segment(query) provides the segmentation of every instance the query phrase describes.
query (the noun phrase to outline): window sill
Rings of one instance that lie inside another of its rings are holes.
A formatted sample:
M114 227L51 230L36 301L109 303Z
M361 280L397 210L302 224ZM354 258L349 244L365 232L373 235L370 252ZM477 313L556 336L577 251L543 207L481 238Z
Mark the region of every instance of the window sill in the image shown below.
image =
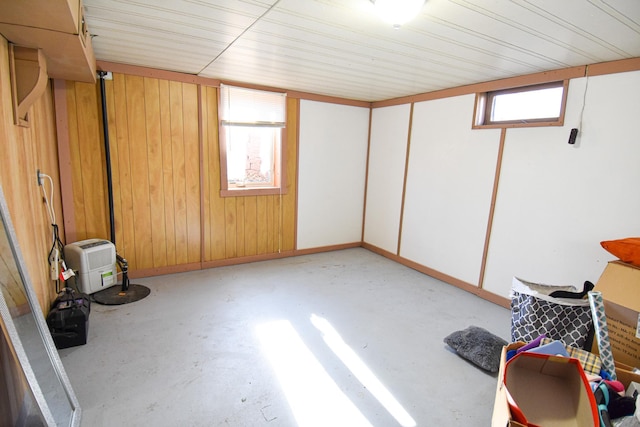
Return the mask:
M565 120L559 120L555 121L547 121L515 122L509 122L486 124L474 124L471 129L490 129L530 127L540 127L559 126L563 126Z
M286 189L278 187L262 187L258 188L254 187L249 187L245 188L224 189L220 191L220 197L237 197L250 196L269 195L273 195L286 194Z

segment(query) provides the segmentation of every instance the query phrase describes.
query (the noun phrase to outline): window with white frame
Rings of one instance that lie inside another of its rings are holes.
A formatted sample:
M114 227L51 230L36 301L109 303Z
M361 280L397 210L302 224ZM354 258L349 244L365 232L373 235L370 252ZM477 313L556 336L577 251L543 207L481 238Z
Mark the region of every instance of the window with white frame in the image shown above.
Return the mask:
M515 88L499 90L478 94L477 101L475 126L521 125L520 126L547 124L545 125L562 124L563 112L566 99L566 85L563 81L555 82Z
M286 118L286 94L226 85L220 85L220 131L222 190L277 189L281 186L281 151Z

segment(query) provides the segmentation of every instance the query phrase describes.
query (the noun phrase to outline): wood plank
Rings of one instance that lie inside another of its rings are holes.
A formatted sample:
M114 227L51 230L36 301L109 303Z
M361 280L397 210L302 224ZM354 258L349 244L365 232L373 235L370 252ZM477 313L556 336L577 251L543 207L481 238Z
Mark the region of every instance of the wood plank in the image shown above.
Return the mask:
M268 244L268 203L267 196L256 196L257 230L257 254L264 254L270 252Z
M271 201L269 211L269 225L271 223L269 235L269 252L276 252L280 251L280 247L282 232L282 225L280 222L280 214L282 210L282 198L280 194L277 194L270 197Z
M225 212L225 243L226 241L225 250L225 258L232 258L237 256L236 243L236 234L237 230L236 223L237 218L236 213L236 197L228 197L224 198Z
M225 225L226 217L226 213L225 201L220 195L220 155L219 148L218 107L218 90L215 88L207 88L207 95L208 113L207 120L209 147L209 163L210 167L208 181L210 184L210 218L211 260L226 259L226 229Z
M78 241L83 240L87 238L87 228L85 210L85 204L83 188L83 180L79 143L79 136L77 110L75 87L75 83L68 83L66 90L66 99L68 115L69 139L69 146L71 166L71 171L72 185L74 194L73 201L73 209L75 214L76 224L75 234Z
M266 196L267 206L267 251L270 253L277 252L279 237L278 221L279 213L279 195L272 195Z
M113 210L115 234L116 251L118 252L120 243L123 239L123 219L121 198L116 196L116 191L120 186L120 164L118 161L119 156L118 151L118 144L113 142L117 139L118 130L116 122L113 80L105 80L105 93L107 109L108 131L109 137L110 159L112 181L113 203ZM108 196L108 187L106 190Z
M115 120L116 128L115 135L110 136L111 145L116 147L117 157L113 163L117 163L118 181L114 189L114 202L117 198L120 209L121 222L116 224L117 229L120 229L120 234L117 234L117 252L127 260L129 269L137 269L137 263L135 244L135 229L133 203L133 187L131 175L131 162L128 123L126 80L125 76L121 74L113 74L112 84L114 109L113 119Z
M297 188L297 155L299 104L299 99L287 98L287 126L283 150L285 174L285 182L284 193L282 197L282 206L281 231L282 246L281 250L286 251L295 249L296 206Z
M257 196L248 196L244 198L244 208L245 206L244 214L245 242L245 256L257 255L257 205L256 200Z
M169 81L165 80L158 80L159 90L160 114L160 127L162 146L162 173L163 193L164 199L163 203L165 236L166 248L166 259L167 265L177 265L175 222L174 176L172 146L171 127L171 110Z
M245 202L245 197L236 197L236 202L236 257L240 257L245 256Z
M22 211L22 215L13 221L16 233L20 232L19 236L24 236L24 240L20 243L22 255L28 271L39 272L38 277L49 272L42 267L48 265L40 263L42 259L38 254L48 254L52 242L51 237L52 228L50 219L46 211L42 196L42 187L32 184L33 171L37 169L40 165L37 158L37 146L47 140L45 135L41 135L42 127L46 127L46 119L43 115L39 115L42 106L51 92L47 91L47 96L40 97L31 107L29 113L33 121L38 120L39 125L26 128L20 127L16 129L18 137L21 141L19 149L20 157L16 163L18 167L17 174L21 177L19 197L28 203L31 208ZM41 308L45 313L49 308L47 301L49 291L46 286L34 288L35 293ZM54 180L54 190L57 185ZM47 280L47 285L53 283ZM52 172L52 179L56 174ZM50 199L50 203L55 203Z
M110 233L107 213L108 209L105 181L105 160L100 112L100 101L96 84L76 82L75 87L76 97L77 117L80 159L80 166L83 176L81 188L84 194L84 214L86 218L86 232L88 238L101 238L108 239Z
M33 104L32 118L37 125L31 126L35 152L34 161L31 162L31 170L39 167L53 179L55 195L51 203L55 213L56 224L58 225L59 234L64 243L65 234L60 186L60 175L58 167L56 139L56 125L51 86L39 100ZM36 228L43 230L35 235L33 252L27 256L32 257L37 269L32 275L35 280L41 277L47 277L48 273L47 263L41 261L49 251L52 243L49 238L52 228L41 195L41 188L31 185L34 196L34 202L38 206L36 219L37 221ZM50 283L42 282L42 289L34 281L33 285L39 299L45 310L49 309L48 303L56 298L55 287ZM30 170L26 170L27 176Z
M183 102L182 83L170 81L171 132L173 163L173 185L175 198L174 211L176 243L176 264L182 264L188 263L187 215L186 174L184 140L183 109Z
M211 170L209 131L209 99L206 87L199 87L201 94L200 102L201 114L201 132L202 154L201 164L202 166L201 176L202 210L202 261L208 260L212 259L211 242L211 197L210 168Z
M56 126L52 92L49 87L40 100L34 104L32 116L33 120L37 125L32 126L35 145L35 164L32 163L31 169L40 167L48 175L53 179L55 193L51 201L54 211L59 234L64 243L65 230L60 187L60 175L58 163L56 140ZM48 271L46 259L52 244L47 233L38 233L33 236L35 243L35 249L37 268L31 276L38 280L42 277L47 277ZM38 210L39 215L38 222L35 227L42 230L52 230L51 226L41 198L41 188L31 185L32 191L34 191L34 200L39 206ZM41 292L35 279L32 283L37 293L40 293L39 300L48 303L56 298L55 287L43 281L39 282L45 287ZM48 304L42 308L49 309Z
M153 267L159 267L167 265L164 199L163 161L159 90L158 80L144 77L145 122L146 126L146 139L148 166L149 194L151 229L152 251Z
M201 211L200 178L200 144L198 118L198 95L197 86L194 84L183 83L183 108L185 163L185 171L187 227L187 240L188 262L192 263L201 261L201 223L200 219Z
M64 242L73 242L77 241L75 212L73 208L73 194L71 153L69 147L69 118L67 102L67 91L68 83L63 80L52 80L56 130L57 152L58 166L61 190L60 194L61 200L61 204L64 208Z
M134 220L136 268L149 268L153 266L152 242L152 228L150 212L151 208L149 197L149 167L147 157L145 116L144 83L143 78L132 76L126 76L127 106L128 125L130 145L131 172Z

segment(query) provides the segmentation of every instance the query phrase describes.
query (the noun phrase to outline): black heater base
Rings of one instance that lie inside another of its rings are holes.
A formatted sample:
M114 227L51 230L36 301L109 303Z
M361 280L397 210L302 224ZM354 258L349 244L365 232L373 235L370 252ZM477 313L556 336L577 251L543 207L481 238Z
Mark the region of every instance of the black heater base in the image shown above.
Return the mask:
M150 289L146 286L135 284L129 284L127 289L123 290L121 286L114 286L92 294L92 298L96 303L104 305L119 305L126 304L138 301L144 298L150 294Z
M150 294L150 289L146 286L135 284L130 284L128 277L128 261L118 254L116 254L116 260L122 271L122 286L114 286L95 293L92 295L93 301L99 304L106 305L119 305L126 304L138 301L144 298Z

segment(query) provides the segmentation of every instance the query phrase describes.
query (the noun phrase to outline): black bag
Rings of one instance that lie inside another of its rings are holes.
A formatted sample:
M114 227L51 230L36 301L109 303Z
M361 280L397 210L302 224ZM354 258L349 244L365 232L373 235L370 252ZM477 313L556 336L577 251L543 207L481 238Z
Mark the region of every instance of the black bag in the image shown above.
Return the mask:
M66 288L55 300L47 317L47 323L56 347L60 349L86 344L89 324L90 304L90 300L87 294L76 292L69 288Z
M548 338L555 340L561 340L565 345L590 350L593 337L593 320L588 299L562 298L551 296L551 294L574 293L579 292L573 287L567 287L537 284L514 277L511 292L511 338L513 342L520 341L529 342L544 334Z

